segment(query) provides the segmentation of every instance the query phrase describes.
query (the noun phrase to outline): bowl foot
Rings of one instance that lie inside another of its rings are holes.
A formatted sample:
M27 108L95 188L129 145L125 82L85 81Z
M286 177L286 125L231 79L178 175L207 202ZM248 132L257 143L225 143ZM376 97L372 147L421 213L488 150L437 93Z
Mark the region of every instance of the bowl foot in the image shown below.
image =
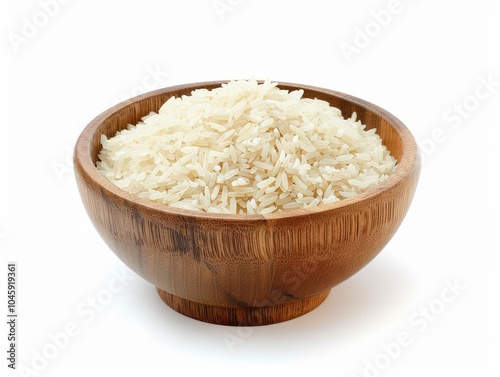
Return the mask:
M316 295L301 299L291 301L273 306L265 307L220 307L199 303L173 295L157 287L157 290L161 298L169 307L182 314L201 321L222 325L239 326L257 326L277 323L289 320L303 315L311 311L320 305L326 298L330 292L330 288Z

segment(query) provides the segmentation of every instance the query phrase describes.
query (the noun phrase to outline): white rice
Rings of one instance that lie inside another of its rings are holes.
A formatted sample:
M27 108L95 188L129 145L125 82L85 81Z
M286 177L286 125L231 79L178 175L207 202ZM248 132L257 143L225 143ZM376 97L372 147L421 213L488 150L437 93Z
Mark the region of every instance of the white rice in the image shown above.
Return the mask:
M97 166L100 173L119 188L159 203L194 210L232 214L265 214L327 204L358 195L384 181L395 169L397 163L373 128L365 132L365 126L356 120L356 112L348 119L343 118L340 110L321 100L304 98L302 89L290 92L278 88L276 83L239 80L230 82L212 90L201 89L193 91L190 96L172 97L160 107L158 114L152 112L136 125L130 125L108 140L104 134L101 138L102 145Z

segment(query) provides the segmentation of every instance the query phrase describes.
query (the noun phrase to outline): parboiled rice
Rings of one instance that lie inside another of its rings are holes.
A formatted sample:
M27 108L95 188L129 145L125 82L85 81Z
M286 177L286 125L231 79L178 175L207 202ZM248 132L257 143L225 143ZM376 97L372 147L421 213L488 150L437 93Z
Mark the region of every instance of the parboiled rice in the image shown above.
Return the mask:
M358 195L385 180L395 170L397 162L383 144L375 129L366 130L354 113L347 119L343 118L340 110L321 100L304 98L302 89L290 92L278 88L276 83L239 80L230 82L212 90L200 89L193 91L190 96L172 97L160 107L158 114L152 112L136 125L130 125L108 140L104 134L101 138L102 145L97 166L100 173L117 186L140 197L168 205L187 209L230 214L265 214L327 204Z

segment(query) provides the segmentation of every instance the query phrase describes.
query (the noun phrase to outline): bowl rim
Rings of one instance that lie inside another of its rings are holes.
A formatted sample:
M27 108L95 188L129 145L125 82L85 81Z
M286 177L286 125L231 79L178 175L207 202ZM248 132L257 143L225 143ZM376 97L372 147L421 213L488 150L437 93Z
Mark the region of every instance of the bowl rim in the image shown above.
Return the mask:
M99 173L92 160L91 151L94 135L105 121L123 109L135 102L171 92L193 90L217 86L227 83L232 80L220 80L216 81L197 82L166 87L148 92L123 101L107 109L93 119L82 131L75 145L73 159L76 176L80 168L86 179L96 185L108 195L117 197L132 207L146 209L155 212L159 215L180 216L209 220L239 222L263 221L295 218L333 211L373 198L401 183L404 178L412 174L419 168L421 159L419 150L415 140L409 129L396 117L384 109L367 101L351 95L329 89L302 84L274 81L278 87L285 85L286 89L312 91L334 96L355 104L370 111L386 121L398 134L402 141L402 150L397 169L383 182L361 194L332 203L309 208L303 208L267 214L224 214L185 209L155 202L145 198L141 198L116 186ZM261 84L264 80L255 80Z

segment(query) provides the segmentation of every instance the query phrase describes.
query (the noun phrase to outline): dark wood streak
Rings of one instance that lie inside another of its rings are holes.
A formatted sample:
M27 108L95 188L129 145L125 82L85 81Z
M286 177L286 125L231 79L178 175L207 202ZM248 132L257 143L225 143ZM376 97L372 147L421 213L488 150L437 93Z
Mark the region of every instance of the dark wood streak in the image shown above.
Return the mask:
M225 295L228 301L228 302L237 307L239 307L246 308L250 306L249 304L245 302L240 300L234 296L230 293L229 292L225 292Z

